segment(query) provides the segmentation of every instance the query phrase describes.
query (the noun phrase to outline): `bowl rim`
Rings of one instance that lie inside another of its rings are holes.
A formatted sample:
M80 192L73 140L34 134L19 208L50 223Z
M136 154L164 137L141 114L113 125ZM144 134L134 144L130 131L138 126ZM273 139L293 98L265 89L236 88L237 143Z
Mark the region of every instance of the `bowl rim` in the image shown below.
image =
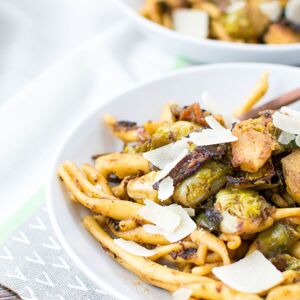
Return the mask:
M300 50L300 43L284 44L258 44L236 43L232 42L209 39L200 39L198 40L192 37L187 36L165 27L158 24L143 17L137 13L132 10L125 2L127 0L113 0L119 8L125 12L134 22L140 23L149 30L151 30L164 36L168 38L176 39L182 42L188 43L199 46L208 46L226 50L241 51L245 52L249 51L258 52L274 52L295 51Z
M81 126L98 113L101 108L107 104L115 101L119 101L118 99L124 95L129 94L136 90L141 89L147 86L152 85L160 81L182 76L186 74L191 74L207 70L217 70L221 68L235 68L233 69L251 68L255 69L260 67L269 68L277 68L298 71L300 75L300 68L286 65L265 63L232 62L230 63L220 63L204 65L193 66L155 77L154 79L141 82L136 84L128 89L117 94L109 98L91 110L76 122L72 128L66 133L66 137L57 148L54 158L51 163L50 173L47 181L46 190L46 202L48 209L50 221L55 234L63 248L71 259L76 267L90 280L95 284L99 286L116 298L122 300L131 300L129 297L118 291L111 285L107 283L103 279L98 277L93 271L91 271L82 258L78 256L69 244L66 237L65 237L56 217L52 192L54 181L57 171L57 167L60 163L59 159L61 154L71 139Z

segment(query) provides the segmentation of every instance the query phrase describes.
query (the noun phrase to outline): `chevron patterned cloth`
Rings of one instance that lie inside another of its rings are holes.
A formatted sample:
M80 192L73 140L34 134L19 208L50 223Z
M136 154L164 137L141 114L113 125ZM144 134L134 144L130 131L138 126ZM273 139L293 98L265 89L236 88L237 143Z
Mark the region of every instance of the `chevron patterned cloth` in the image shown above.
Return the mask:
M54 299L63 300L90 299L113 300L106 292L94 284L83 275L74 265L64 251L57 240L50 224L47 208L44 204L36 214L29 219L29 221L18 230L0 247L0 282L5 286L13 290L17 291L21 298L25 300L41 300Z

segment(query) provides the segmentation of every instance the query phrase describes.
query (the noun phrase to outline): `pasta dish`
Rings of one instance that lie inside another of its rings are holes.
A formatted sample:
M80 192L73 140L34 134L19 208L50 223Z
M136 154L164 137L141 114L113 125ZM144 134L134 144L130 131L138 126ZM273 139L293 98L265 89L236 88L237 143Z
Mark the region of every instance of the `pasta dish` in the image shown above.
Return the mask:
M170 29L177 31L185 35L198 39L205 39L207 38L230 42L250 43L261 44L287 44L300 42L300 0L145 0L140 12L140 14L151 21Z
M108 114L103 118L114 135L124 143L124 147L118 151L93 156L94 165L86 164L79 167L73 162L67 161L59 165L58 174L72 201L89 209L91 213L83 219L84 226L110 256L145 282L173 293L174 299L243 300L266 300L300 299L300 112L286 106L276 111L263 111L255 118L241 121L226 113L222 114L209 95L204 93L200 104L196 102L183 107L175 103L166 103L158 121L148 121L141 125L131 121L120 121ZM236 117L250 109L268 89L266 73L244 106L235 112Z

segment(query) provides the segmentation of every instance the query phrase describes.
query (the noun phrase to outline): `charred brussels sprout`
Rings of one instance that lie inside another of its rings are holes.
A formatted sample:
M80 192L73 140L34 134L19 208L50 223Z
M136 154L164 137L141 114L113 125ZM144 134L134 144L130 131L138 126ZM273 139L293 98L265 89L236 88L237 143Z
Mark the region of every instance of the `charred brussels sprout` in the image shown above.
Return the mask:
M227 33L232 37L236 39L242 39L248 42L253 42L257 41L265 30L269 22L268 18L263 14L259 8L254 6L247 5L239 10L235 10L231 12L226 13L222 18L222 23Z
M270 257L274 256L274 255L287 252L294 243L298 240L300 236L300 232L298 227L294 225L288 223L282 222L277 222L271 227L265 230L259 234L255 242L257 247L265 256Z
M228 167L221 163L213 161L209 161L202 166L195 174L190 177L186 179L179 185L176 188L173 195L173 199L183 205L189 207L196 207L202 202L215 193L226 184L226 176L228 173Z
M168 144L176 141L188 135L199 128L200 127L196 125L189 122L183 121L179 121L172 124L168 124L160 126L154 134L153 133L151 144L151 149L154 149Z
M279 254L272 258L271 259L272 264L274 264L276 268L282 272L288 270L294 270L299 272L300 270L300 261L298 258L291 256L288 254Z
M273 222L271 217L269 217L271 210L271 205L261 196L255 190L246 189L226 188L218 192L216 196L215 208L222 214L221 231L225 233L246 234L254 233L260 231L270 225L270 222Z
M207 208L200 211L200 212L196 218L196 223L201 226L210 231L214 231L215 232L219 231L220 227L221 219L222 221L222 215L216 210L212 207L211 208Z

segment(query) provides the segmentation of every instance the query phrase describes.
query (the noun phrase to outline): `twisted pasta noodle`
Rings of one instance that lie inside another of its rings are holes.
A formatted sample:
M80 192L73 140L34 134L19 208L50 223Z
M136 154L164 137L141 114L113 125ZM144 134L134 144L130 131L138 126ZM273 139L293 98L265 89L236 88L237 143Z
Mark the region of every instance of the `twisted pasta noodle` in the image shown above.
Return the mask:
M278 220L286 218L296 217L300 217L300 208L279 208L281 209L277 209L273 215L274 220Z
M197 266L192 269L192 273L197 275L204 276L209 274L210 273L211 273L212 268L222 265L219 263L211 263L209 264L205 264L201 266Z
M142 137L141 134L141 128L134 126L129 127L129 128L125 126L118 126L118 123L116 119L112 116L108 114L104 114L104 120L107 125L112 129L114 135L126 143L135 142L140 141Z
M220 239L227 242L227 247L232 250L239 248L241 245L241 241L242 243L241 237L239 235L231 234L224 234L224 233L219 236Z
M199 229L194 231L191 235L191 240L196 242L205 244L208 248L208 249L213 251L217 253L222 259L225 265L226 264L230 264L230 260L228 252L226 247L223 241L222 241L212 234L207 231L203 229Z
M261 76L258 82L254 88L252 92L242 106L243 107L238 108L234 113L235 116L240 116L246 113L251 110L252 107L265 95L268 90L269 86L269 74L266 70Z
M59 168L58 173L62 179L69 177L80 190L84 192L87 196L95 198L102 198L104 197L114 199L116 198L111 195L111 191L107 194L105 191L110 190L107 184L105 179L101 180L101 185L97 180L97 186L94 185L90 183L90 182L83 174L80 170L74 163L70 161L66 161L66 162L62 164ZM85 171L87 170L85 167Z
M203 265L205 263L207 256L208 249L207 245L199 243L201 244L198 245L197 254L196 252L197 258L197 260L199 265Z
M96 169L106 178L109 174L113 174L122 179L122 178L133 175L138 175L150 172L149 163L142 155L133 153L112 153L105 155L101 156L96 159L95 164Z
M85 174L87 178L92 184L96 185L96 187L101 188L102 191L107 195L113 195L111 188L108 183L107 181L98 171L88 164L84 164L82 167L82 170L84 174Z
M66 187L70 191L77 201L94 212L117 220L132 219L138 220L143 223L143 218L137 214L141 207L141 205L130 201L120 200L108 195L103 198L96 198L90 197L85 194L81 190L75 182L75 179L71 177L62 165L59 169L58 173L61 178L64 182Z
M221 262L222 260L222 259L217 253L213 252L212 253L208 253L205 260L206 263L210 263Z
M287 270L282 273L283 275L283 281L280 283L283 285L291 284L297 282L299 282L300 278L300 272L293 270Z
M271 290L268 294L266 298L266 300L297 300L299 299L300 291L300 283L295 283L297 284L292 284L281 286L276 287Z
M86 216L83 221L84 225L87 229L100 243L105 250L122 265L129 270L139 276L145 281L156 286L172 291L173 291L179 288L183 285L193 283L208 283L212 282L211 288L215 288L219 284L211 279L191 274L184 273L161 265L145 258L133 255L125 251L116 245L112 239L96 221L90 216Z
M153 201L158 202L158 191L153 189L153 184L157 181L154 179L156 179L158 172L152 171L152 172L136 178L134 178L128 181L127 188L127 192L129 196L137 202L140 203L144 203L144 199L148 199Z
M157 244L164 245L170 244L171 243L162 236L163 235L153 234L147 233L143 228L142 226L137 227L133 229L126 231L117 231L112 224L112 222L109 222L108 225L109 228L115 236L128 240L135 241L135 242L148 244L157 245Z
M262 300L260 296L238 292L228 287L221 282L211 281L213 282L184 284L183 287L189 289L193 291L193 296L198 299L221 300Z
M136 221L134 220L130 220L131 219L127 220L121 220L119 223L119 230L123 232L126 231L131 230L137 227L138 225Z

